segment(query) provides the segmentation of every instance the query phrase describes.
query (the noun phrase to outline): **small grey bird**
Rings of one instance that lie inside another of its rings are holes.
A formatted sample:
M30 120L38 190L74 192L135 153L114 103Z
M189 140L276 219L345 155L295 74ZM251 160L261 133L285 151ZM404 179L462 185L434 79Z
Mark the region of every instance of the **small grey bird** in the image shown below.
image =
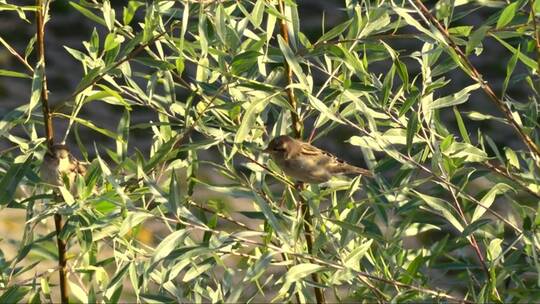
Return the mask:
M267 148L263 152L269 153L278 166L289 176L299 181L310 183L320 183L328 181L332 176L344 174L346 175L353 174L373 177L373 175L369 170L361 168L348 164L329 153L300 140L294 139L286 135L282 135L271 140Z
M76 191L74 186L75 179L77 175L85 176L87 169L85 165L81 163L71 154L69 149L66 145L60 144L54 144L51 149L46 152L40 170L40 178L46 183L55 186L62 186L64 183L63 179L65 175L69 182L70 188L70 192L73 193Z

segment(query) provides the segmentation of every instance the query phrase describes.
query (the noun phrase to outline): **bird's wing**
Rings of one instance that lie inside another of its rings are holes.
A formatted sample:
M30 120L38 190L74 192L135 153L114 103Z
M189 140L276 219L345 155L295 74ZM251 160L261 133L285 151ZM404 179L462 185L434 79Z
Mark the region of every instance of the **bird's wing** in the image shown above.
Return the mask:
M344 174L348 174L355 173L362 174L367 176L371 176L373 175L369 170L357 167L349 164L341 159L330 153L306 143L303 143L301 147L304 154L314 156L319 155L323 155L320 157L319 164L327 167L328 171L338 174L340 173Z

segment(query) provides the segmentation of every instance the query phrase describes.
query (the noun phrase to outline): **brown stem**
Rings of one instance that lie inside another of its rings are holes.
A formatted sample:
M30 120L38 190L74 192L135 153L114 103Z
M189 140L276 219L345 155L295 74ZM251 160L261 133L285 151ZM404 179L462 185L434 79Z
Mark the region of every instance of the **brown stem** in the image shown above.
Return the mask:
M60 286L60 295L62 304L67 304L69 303L67 287L66 270L66 242L60 238L60 234L62 229L62 218L60 214L56 213L54 217L58 250L58 263Z
M294 83L293 78L293 72L289 64L284 60L284 66L286 71L288 86L287 91L288 100L293 110L291 110L292 122L292 127L295 138L302 138L302 130L303 128L297 110L297 100L294 94L294 90L291 85ZM288 28L287 20L281 18L281 34L283 38L287 45L289 45L289 41ZM285 6L282 0L278 1L280 13L285 16Z
M37 11L36 12L36 27L37 39L38 63L38 69L40 64L41 66L42 72L41 99L44 123L46 135L46 140L49 148L51 148L54 143L54 135L52 121L52 117L50 113L48 101L48 97L47 84L45 70L45 54L44 31L44 9L43 0L36 0Z
M47 84L45 69L45 43L44 39L45 33L44 31L45 27L44 21L45 5L42 0L36 0L36 5L37 9L36 14L36 33L37 43L38 69L41 68L42 70L41 95L40 95L42 107L46 138L48 149L51 149L54 143L54 133L51 114L49 108ZM54 217L58 250L58 262L61 304L67 304L69 301L68 296L66 274L66 259L65 255L66 249L66 242L59 237L62 229L62 216L57 212Z
M465 67L469 69L471 73L469 75L473 80L480 84L483 91L487 94L490 99L505 116L508 122L509 121L523 141L526 144L533 155L538 160L540 156L540 149L514 118L511 111L504 101L497 96L492 88L482 77L482 76L474 66L456 43L452 40L450 35L446 29L442 25L430 12L420 0L415 0L415 2L418 7L421 14L428 19L431 24L435 26L444 37L450 46L460 58Z
M295 137L301 139L302 137L303 126L298 114L298 103L292 86L294 82L293 79L293 71L289 64L285 60L284 65L286 72L288 85L287 90L288 101L291 106L292 129ZM304 226L304 232L309 256L314 256L313 249L314 238L311 230L313 225L309 208L306 201L302 199L299 194ZM288 25L286 19L282 18L281 21L281 34L286 44L289 45ZM318 304L326 302L323 290L319 287L314 287L315 298ZM285 14L285 5L283 0L278 0L279 10L283 17ZM312 276L313 281L317 284L321 284L321 280L318 273L313 273ZM300 190L305 186L301 183L299 183L297 189ZM297 301L299 301L299 297L297 295Z
M310 212L307 202L300 198L301 203L301 212L303 216L304 228L305 236L308 252L311 255L313 255L313 251L314 237L312 231L312 223L313 223ZM318 287L315 287L314 290L317 303L326 303L324 293L322 289ZM311 275L312 279L317 285L322 283L318 273L312 273ZM298 186L303 187L303 185L301 184Z

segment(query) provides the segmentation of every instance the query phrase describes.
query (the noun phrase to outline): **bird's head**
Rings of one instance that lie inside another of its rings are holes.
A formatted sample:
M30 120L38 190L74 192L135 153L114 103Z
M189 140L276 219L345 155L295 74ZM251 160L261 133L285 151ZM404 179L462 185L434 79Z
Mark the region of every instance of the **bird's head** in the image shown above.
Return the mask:
M267 147L263 152L268 153L272 155L280 155L287 154L295 143L295 140L290 137L286 135L282 135L276 137L271 140Z
M49 152L53 157L61 160L64 159L68 159L70 154L69 148L65 145L61 144L56 144L52 146L50 152Z

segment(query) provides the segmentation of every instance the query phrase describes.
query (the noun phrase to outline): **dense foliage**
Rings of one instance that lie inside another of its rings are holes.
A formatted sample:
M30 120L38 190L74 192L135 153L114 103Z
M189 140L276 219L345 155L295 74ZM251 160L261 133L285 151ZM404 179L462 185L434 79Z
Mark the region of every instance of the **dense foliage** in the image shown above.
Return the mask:
M46 60L35 60L38 44L32 39L25 50L16 49L4 38L1 45L17 60L19 69L0 69L0 77L17 77L31 85L27 100L1 114L0 135L6 149L0 156L0 214L13 207L27 211L23 239L3 239L1 243L16 242L18 253L0 258L0 302L57 301L56 235L52 221L54 213L62 216L64 224L58 235L67 245L67 278L71 302L169 302L320 301L317 292L323 291L327 301L400 301L531 302L540 300L540 275L538 225L540 162L538 111L540 57L539 22L540 1L434 1L428 5L418 1L349 1L342 3L343 22L329 27L321 20L322 35L304 34L299 7L310 3L291 0L189 1L131 1L122 7L110 0L69 1L68 11L95 22L95 30L77 49L65 47L65 56L77 59L85 72L69 99L49 101L55 124L68 122L68 140L90 165L85 178L77 180L77 196L62 188L59 200L37 175L46 147L42 110ZM356 151L352 163L366 163L377 178L337 179L322 185L295 186L262 151L272 137L282 134L298 135L316 145L333 140L332 134L352 134L340 145L343 151ZM115 131L79 114L86 108L101 106L120 108ZM36 6L19 6L0 1L0 14L16 14L30 23L37 10L54 20L47 1ZM494 56L487 46L498 48L496 60L507 66L481 72L475 64ZM107 138L98 144L80 132L89 130ZM154 118L141 122L131 113L144 111ZM513 136L501 139L500 131ZM55 134L56 141L61 141L64 134ZM148 151L133 148L148 145Z

